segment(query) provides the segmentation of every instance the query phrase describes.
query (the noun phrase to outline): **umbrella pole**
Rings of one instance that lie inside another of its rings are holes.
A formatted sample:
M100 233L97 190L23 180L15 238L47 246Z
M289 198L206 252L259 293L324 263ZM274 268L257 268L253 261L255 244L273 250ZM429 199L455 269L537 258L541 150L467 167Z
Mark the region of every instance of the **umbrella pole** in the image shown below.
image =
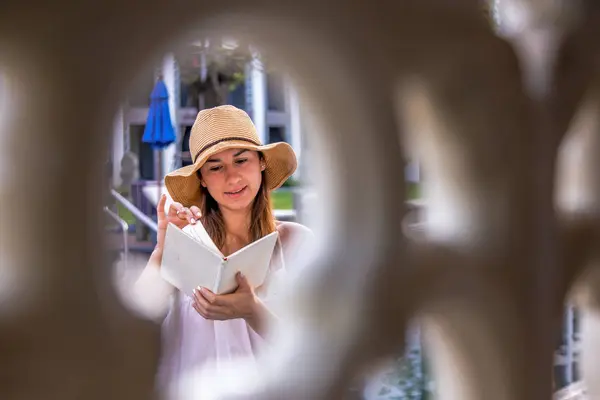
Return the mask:
M160 201L160 198L162 194L162 151L158 149L158 166L157 171L158 169L157 180L157 189L158 193L157 200L157 206Z

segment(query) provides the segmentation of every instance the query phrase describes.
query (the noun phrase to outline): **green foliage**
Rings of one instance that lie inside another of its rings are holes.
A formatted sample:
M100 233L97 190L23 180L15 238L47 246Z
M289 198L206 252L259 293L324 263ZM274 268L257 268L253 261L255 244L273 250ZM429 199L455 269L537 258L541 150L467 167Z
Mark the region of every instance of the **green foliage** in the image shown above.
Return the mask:
M231 77L232 81L229 85L229 91L234 91L240 84L244 83L245 79L245 74L241 72L234 72Z
M423 374L421 355L420 349L411 349L405 356L398 359L393 368L385 377L383 382L386 386L381 388L380 397L392 392L391 387L398 389L402 394L389 397L383 397L387 400L424 400L424 394L427 384L427 377Z
M291 210L294 208L293 199L293 193L290 191L274 191L271 196L273 208L277 210Z
M383 374L378 376L376 383L380 386L377 393L370 392L368 400L429 400L433 398L432 385L432 381L426 369L427 365L424 359L420 345L409 347L404 356L398 358Z
M301 185L301 182L293 178L288 178L290 179L286 180L282 186L283 187L297 187Z
M125 207L120 203L116 201L117 212L118 216L126 222L130 226L136 223L136 219L134 215ZM116 188L118 193L127 198L129 195L129 189L123 186Z
M130 226L136 223L136 219L135 217L129 210L119 203L117 203L117 213L121 219L122 219Z
M418 183L408 183L406 189L406 196L407 200L415 200L421 198L422 195L421 190L421 185Z

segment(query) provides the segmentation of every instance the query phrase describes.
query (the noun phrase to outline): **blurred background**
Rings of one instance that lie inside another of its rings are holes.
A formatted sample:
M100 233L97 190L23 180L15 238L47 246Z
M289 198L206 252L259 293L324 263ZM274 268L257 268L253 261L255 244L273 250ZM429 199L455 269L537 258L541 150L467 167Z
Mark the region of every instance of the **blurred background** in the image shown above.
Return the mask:
M309 139L307 117L293 84L283 71L276 70L265 55L251 46L240 45L235 38L219 37L199 37L175 47L155 63L142 70L131 86L114 119L111 144L106 150L106 185L110 194L105 203L107 248L115 273L115 284L124 289L138 277L155 245L156 219L155 207L165 173L192 163L188 142L191 128L199 110L225 104L230 104L245 110L253 119L263 144L285 141L293 147L298 157L299 167L295 175L273 194L273 205L278 220L294 221L310 225L310 216L321 200L312 185L311 178L316 171L310 171L312 143ZM406 353L398 355L363 381L347 389L354 397L368 399L435 399L435 378L428 372L426 354L419 337L419 328L416 324L409 333ZM580 378L578 363L579 326L577 310L567 304L565 308L564 331L561 343L557 346L553 374L556 391L578 384ZM404 175L397 176L407 184L407 200L412 206L406 223L419 224L419 209L427 206L421 200L421 182L427 177L422 175L418 160L409 154ZM503 27L495 6L496 2L482 2L482 12L497 30Z

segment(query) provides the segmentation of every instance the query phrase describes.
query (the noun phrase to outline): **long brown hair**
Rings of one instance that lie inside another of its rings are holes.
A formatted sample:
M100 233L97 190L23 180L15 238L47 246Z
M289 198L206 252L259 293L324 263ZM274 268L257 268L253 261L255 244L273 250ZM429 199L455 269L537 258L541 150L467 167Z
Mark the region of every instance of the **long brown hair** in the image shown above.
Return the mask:
M249 230L250 242L253 242L275 231L276 227L275 220L271 204L271 196L269 191L265 185L265 174L263 170L262 173L261 185L252 205L250 226ZM224 248L226 235L225 228L225 223L217 201L213 198L205 187L201 186L202 195L200 220L216 246L220 249ZM259 156L262 161L263 156L260 152ZM200 170L197 175L200 177Z

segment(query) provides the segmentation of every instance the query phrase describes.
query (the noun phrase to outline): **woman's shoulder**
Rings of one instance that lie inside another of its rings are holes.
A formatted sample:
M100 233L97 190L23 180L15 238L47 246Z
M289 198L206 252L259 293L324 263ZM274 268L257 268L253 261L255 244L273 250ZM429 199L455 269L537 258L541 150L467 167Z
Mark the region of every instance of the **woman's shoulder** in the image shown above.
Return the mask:
M315 237L312 230L305 226L301 224L293 222L289 222L277 221L277 229L281 239L283 243L289 240L299 240L306 239Z
M284 257L286 261L286 267L288 271L301 270L303 265L308 261L307 256L313 254L313 249L315 245L315 236L311 229L301 224L292 222L277 222L277 230L278 230Z

